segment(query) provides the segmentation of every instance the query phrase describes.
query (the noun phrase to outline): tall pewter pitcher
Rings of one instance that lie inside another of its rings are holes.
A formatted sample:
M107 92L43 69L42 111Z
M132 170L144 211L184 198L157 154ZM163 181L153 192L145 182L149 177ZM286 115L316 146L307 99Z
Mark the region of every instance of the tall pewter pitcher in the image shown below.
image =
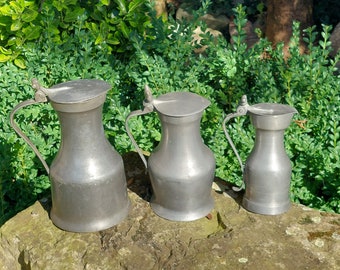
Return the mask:
M284 146L284 131L289 125L294 114L297 113L296 109L287 105L271 103L262 103L250 106L248 105L246 96L243 96L239 105L236 113L231 113L224 119L223 126L226 136L239 161L243 174L243 178L245 186L245 192L242 203L243 207L249 211L261 214L274 215L286 212L290 206L290 200L289 196L291 175L292 171L290 160L285 151ZM244 167L237 151L226 129L226 122L235 117L240 116L248 114L252 123L256 130L255 144L253 149L247 159Z
M171 220L178 221L189 221L198 219L207 215L213 207L214 203L211 194L211 188L214 177L215 169L215 161L214 156L210 149L203 144L200 132L200 120L204 110L210 103L208 100L196 94L188 92L173 92L162 95L154 99L149 88L145 86L145 92L144 109L131 112L126 119L126 128L132 142L148 170L153 190L153 196L151 199L151 206L154 212L161 217ZM147 162L141 150L135 141L129 130L128 123L129 119L133 116L141 115L149 113L156 111L161 121L162 133L161 141L150 156Z
M42 162L49 175L51 183L52 207L50 215L53 223L61 229L74 232L92 232L106 229L118 223L125 218L128 213L129 205L123 161L121 157L112 147L106 138L102 124L102 108L108 91L111 87L108 83L98 80L75 80L56 85L48 89L42 88L34 78L33 86L36 90L35 99L25 101L17 105L13 110L10 116L11 124L15 130L32 148ZM35 146L19 128L14 121L14 115L19 109L29 105L49 101L56 112L61 126L61 144L57 155L49 167Z

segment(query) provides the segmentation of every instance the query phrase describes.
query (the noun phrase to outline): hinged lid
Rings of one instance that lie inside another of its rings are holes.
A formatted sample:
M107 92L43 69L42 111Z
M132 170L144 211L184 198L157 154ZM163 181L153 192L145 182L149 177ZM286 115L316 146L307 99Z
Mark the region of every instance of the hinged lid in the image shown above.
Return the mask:
M88 101L104 94L111 88L110 84L104 81L93 79L82 79L80 80L76 80L58 84L49 88L47 93L49 100L53 102L62 104L81 103Z
M160 96L152 102L156 110L160 113L168 116L179 117L187 116L195 114L201 112L210 105L210 101L194 93L188 92L172 92Z
M297 110L289 105L273 103L262 103L249 106L248 111L251 121L255 128L259 129L268 130L283 130L287 128L290 124L292 118L295 113L297 113Z
M258 115L266 116L267 115L271 116L278 115L293 114L298 113L296 109L288 105L275 103L260 103L258 104L252 105L248 107L248 111L253 114Z

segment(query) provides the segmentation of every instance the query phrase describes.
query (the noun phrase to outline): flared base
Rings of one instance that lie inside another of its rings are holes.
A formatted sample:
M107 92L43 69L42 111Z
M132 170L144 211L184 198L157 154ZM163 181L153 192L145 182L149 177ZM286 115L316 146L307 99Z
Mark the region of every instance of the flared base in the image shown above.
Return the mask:
M199 208L189 209L185 209L185 207L182 208L186 210L176 210L167 208L157 203L152 202L152 199L150 204L153 211L159 216L168 220L175 221L193 221L199 219L208 215L214 207L214 202L212 197L207 203L203 206Z
M81 218L79 223L74 222L75 219L72 221L62 219L53 213L53 206L50 215L50 217L54 225L63 230L71 232L83 233L90 232L95 232L107 229L119 223L126 218L129 212L130 206L130 201L128 201L124 209L122 209L117 213L111 215L104 218L98 219L97 215L92 220L90 216L86 218L87 222L81 222Z
M260 203L247 199L248 198L243 198L242 205L245 209L251 212L259 214L268 215L278 215L284 213L289 210L289 209L291 205L290 201L284 202L286 203L274 204L275 203L267 204Z

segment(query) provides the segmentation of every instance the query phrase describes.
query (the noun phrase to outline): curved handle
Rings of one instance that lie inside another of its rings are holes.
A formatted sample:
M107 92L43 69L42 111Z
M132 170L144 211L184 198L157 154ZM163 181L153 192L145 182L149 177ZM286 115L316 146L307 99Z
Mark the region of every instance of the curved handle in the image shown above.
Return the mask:
M10 124L12 127L16 132L32 149L38 157L39 158L48 174L49 174L49 168L46 162L35 145L32 142L23 132L15 122L14 119L15 114L18 110L27 106L39 103L46 102L47 102L47 96L44 88L40 85L36 79L32 79L32 86L36 89L35 98L33 99L27 100L20 103L14 107L10 114Z
M128 121L129 121L131 117L136 116L143 115L151 112L155 109L152 103L153 101L153 97L150 88L146 85L144 90L145 98L143 102L144 109L140 110L132 111L127 117L125 121L125 127L128 135L133 145L137 151L144 164L147 170L147 162L145 158L141 149L136 142L129 128Z
M238 160L239 162L242 173L244 172L244 166L236 148L226 128L226 123L232 118L234 118L240 116L246 115L248 110L249 104L247 103L247 99L246 95L243 95L242 97L235 113L231 113L226 116L223 122L223 129L226 137ZM244 182L241 187L238 189L234 189L235 191L239 191L244 188Z

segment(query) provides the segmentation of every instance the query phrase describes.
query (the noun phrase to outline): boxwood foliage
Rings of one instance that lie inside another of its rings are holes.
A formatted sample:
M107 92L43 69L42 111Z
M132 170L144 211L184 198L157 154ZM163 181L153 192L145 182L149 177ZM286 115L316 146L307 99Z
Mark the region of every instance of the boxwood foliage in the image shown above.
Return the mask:
M299 51L299 25L295 22L290 47L290 57L284 60L281 44L275 48L263 37L253 48L247 48L243 28L247 20L245 8L240 6L233 9L238 32L233 38L232 44L221 37L215 38L205 31L206 27L199 17L205 12L204 8L199 9L191 22L178 22L170 17L166 20L156 17L150 6L138 19L144 24L143 29L136 29L131 25L131 31L116 30L124 37L119 44L106 43L95 35L88 20L100 6L98 21L103 21L99 16L110 17L113 13L107 13L108 8L119 3L121 19L134 21L127 14L135 8L132 3L143 3L136 1L98 1L97 6L89 11L86 3L82 1L79 7L84 13L79 11L76 22L67 13L67 7L60 7L53 1L50 8L40 13L31 21L21 19L23 24L33 25L39 17L45 24L54 18L54 11L64 15L64 30L48 28L40 34L38 39L23 43L15 48L2 43L2 51L11 49L14 59L20 59L24 62L5 61L0 64L0 115L1 119L0 134L0 224L38 199L49 196L49 180L44 168L31 149L15 133L9 124L9 114L15 105L34 96L31 79L36 77L44 87L50 87L58 83L83 78L104 80L112 84L112 88L108 93L103 112L103 123L106 135L114 148L121 154L134 150L125 130L124 121L129 112L141 108L144 97L143 91L145 84L149 85L155 97L171 91L190 91L205 97L211 101L211 105L205 110L201 123L202 139L213 152L216 159L216 176L238 186L242 184L242 174L237 160L224 135L221 124L226 114L234 112L242 95L247 94L250 105L262 102L274 102L288 104L296 108L298 112L285 134L285 146L292 163L291 197L292 201L323 210L340 213L339 156L339 133L340 77L336 67L340 55L330 58L331 45L329 40L331 27L324 25L319 41L314 27L306 29L304 37L309 52L301 55ZM60 142L60 128L56 114L48 103L29 106L16 114L16 121L22 129L32 140L50 165L57 152ZM160 124L155 112L130 120L130 127L140 147L150 154L162 138ZM254 145L254 129L245 115L228 122L228 130L244 162ZM199 26L202 30L200 42L193 41L192 33ZM13 19L0 23L0 27L9 22L13 23ZM127 13L122 12L124 2ZM11 39L7 32L7 43ZM20 55L13 52L20 49ZM124 54L118 51L125 48Z

